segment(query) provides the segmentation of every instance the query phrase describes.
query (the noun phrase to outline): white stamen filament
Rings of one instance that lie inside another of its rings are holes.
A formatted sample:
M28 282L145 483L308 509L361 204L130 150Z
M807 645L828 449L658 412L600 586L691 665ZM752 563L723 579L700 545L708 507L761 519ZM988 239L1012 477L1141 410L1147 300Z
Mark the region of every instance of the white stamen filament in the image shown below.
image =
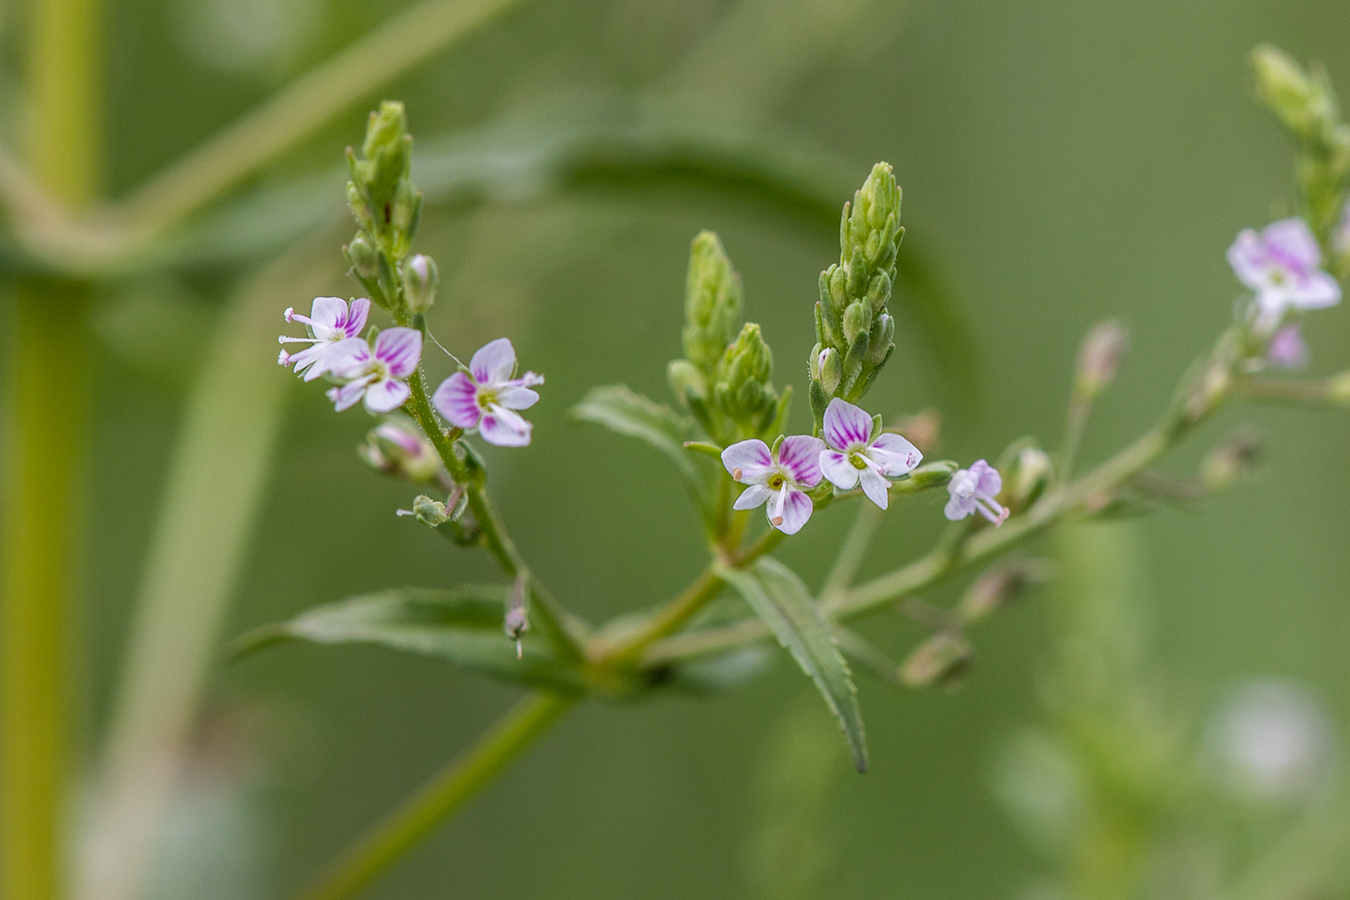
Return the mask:
M789 488L789 483L785 480L780 490L774 508L774 515L770 520L775 527L783 525L784 520L783 512L786 498Z

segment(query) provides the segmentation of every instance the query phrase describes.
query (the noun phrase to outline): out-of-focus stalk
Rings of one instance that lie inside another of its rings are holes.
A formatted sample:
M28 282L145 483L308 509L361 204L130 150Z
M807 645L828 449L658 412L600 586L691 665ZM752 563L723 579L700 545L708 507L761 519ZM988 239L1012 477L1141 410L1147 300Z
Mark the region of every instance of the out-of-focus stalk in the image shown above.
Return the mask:
M71 735L67 616L76 592L76 544L82 518L79 499L86 426L85 309L89 291L87 284L42 281L15 286L12 364L8 374L10 461L4 500L4 588L0 598L0 805L0 895L11 900L55 900L64 893L64 849ZM44 0L31 9L29 42L30 88L34 114L28 125L30 167L45 190L70 208L84 207L93 199L99 177L99 37L101 29L100 0Z

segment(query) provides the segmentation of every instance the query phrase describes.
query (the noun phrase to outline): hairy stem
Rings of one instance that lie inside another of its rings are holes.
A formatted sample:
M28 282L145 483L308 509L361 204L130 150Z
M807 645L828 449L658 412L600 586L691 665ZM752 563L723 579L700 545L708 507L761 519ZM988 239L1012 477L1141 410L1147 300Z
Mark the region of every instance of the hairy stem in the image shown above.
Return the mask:
M314 886L300 895L298 900L342 900L352 896L497 776L509 762L526 749L574 704L576 699L548 693L536 693L520 701L471 747L350 848L336 866Z
M354 103L421 64L449 44L470 34L522 0L428 0L410 9L310 71L262 105L201 145L126 198L117 209L131 228L143 238L150 237L216 199Z

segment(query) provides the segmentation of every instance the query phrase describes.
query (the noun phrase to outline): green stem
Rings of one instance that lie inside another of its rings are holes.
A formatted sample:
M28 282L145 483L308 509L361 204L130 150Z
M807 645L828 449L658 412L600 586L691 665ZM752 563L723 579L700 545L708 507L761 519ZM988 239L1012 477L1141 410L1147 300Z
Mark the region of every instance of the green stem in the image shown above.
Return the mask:
M853 524L825 581L820 594L822 602L847 590L858 570L874 535L880 524L882 511L871 502L860 504Z
M224 194L346 108L414 68L455 40L465 37L517 4L522 0L428 0L412 8L313 69L258 108L219 133L156 176L120 204L118 210L143 241Z
M445 432L429 400L424 377L420 367L409 380L411 395L407 408L432 443L450 475L457 483L465 486L469 505L488 549L508 578L523 577L528 580L534 600L532 610L544 619L545 628L565 641L564 649L578 658L584 655L583 646L590 627L560 605L530 570L509 536L499 514L481 485L471 474L465 461L456 453L452 437Z
M65 837L71 740L69 672L74 661L68 649L67 618L76 596L76 546L84 505L79 488L87 416L86 321L89 286L70 282L33 282L17 286L8 398L11 423L9 482L4 493L4 588L0 596L0 733L0 895L13 900L57 900L64 892ZM83 208L92 200L99 180L101 61L99 43L102 27L99 0L44 0L30 9L29 89L34 115L29 124L28 162L40 187L69 209Z
M574 704L575 698L539 692L522 700L471 747L348 850L332 871L311 888L299 896L298 900L343 900L355 894L500 773L511 760L527 748Z

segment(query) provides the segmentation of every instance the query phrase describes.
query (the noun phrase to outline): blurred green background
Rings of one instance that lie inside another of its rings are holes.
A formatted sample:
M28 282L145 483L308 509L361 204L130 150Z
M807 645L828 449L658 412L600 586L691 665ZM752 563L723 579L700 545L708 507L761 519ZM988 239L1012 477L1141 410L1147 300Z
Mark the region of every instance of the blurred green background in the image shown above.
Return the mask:
M926 253L951 276L978 343L983 402L960 404L902 313L895 357L870 397L886 417L942 405L945 456L969 462L1026 433L1057 441L1078 339L1093 322L1118 315L1133 331L1129 368L1096 412L1081 459L1094 462L1147 426L1188 364L1224 325L1239 291L1222 254L1237 232L1288 212L1291 154L1285 138L1249 97L1246 53L1260 40L1324 62L1341 89L1350 91L1350 43L1341 2L1053 3L713 0L534 0L382 93L405 100L418 143L515 116L561 122L593 96L661 95L834 152L861 180L875 160L891 161L905 192L905 251ZM853 775L829 715L785 656L747 689L711 699L664 699L634 707L588 704L370 890L368 897L795 897L776 877L804 885L801 897L1019 897L1043 862L996 802L990 783L1009 735L1038 716L1037 684L1050 641L1042 596L977 631L978 666L957 692L899 693L860 674L873 770ZM595 620L664 600L702 563L697 523L662 461L645 447L569 421L567 411L593 385L621 381L664 400L664 363L678 353L687 244L699 228L716 229L745 280L746 310L775 348L778 382L804 387L817 273L837 256L835 223L792 214L740 192L667 179L500 196L427 212L418 248L437 257L444 280L431 327L458 354L509 333L524 365L548 375L529 452L487 451L495 495L531 564L565 602ZM284 897L487 725L516 692L441 664L371 649L287 646L213 672L207 718L161 854L159 897ZM1138 530L1152 639L1178 705L1201 716L1252 675L1298 680L1348 734L1348 420L1293 410L1228 412L1180 455L1185 464L1243 418L1268 435L1269 463L1258 481L1191 511L1161 512ZM107 726L142 568L186 389L238 272L210 267L109 292L100 309L81 664L84 757L91 763ZM109 10L107 192L117 196L403 6L381 0L121 0ZM279 449L225 630L229 636L327 600L392 584L446 584L491 578L489 563L392 514L413 492L364 469L351 451L371 424L361 411L336 416L317 390L291 386ZM876 575L930 546L942 520L934 497L894 509L862 572ZM341 200L340 150L360 138L367 106L356 106L286 159L273 174L332 173L332 199ZM779 553L817 586L850 518L832 508ZM1350 360L1350 310L1319 314L1308 330L1316 372L1336 371ZM345 223L303 265L330 268L330 292L351 294L339 265ZM918 637L914 628L881 617L873 633L898 654ZM284 381L271 343L259 343L256 364Z

